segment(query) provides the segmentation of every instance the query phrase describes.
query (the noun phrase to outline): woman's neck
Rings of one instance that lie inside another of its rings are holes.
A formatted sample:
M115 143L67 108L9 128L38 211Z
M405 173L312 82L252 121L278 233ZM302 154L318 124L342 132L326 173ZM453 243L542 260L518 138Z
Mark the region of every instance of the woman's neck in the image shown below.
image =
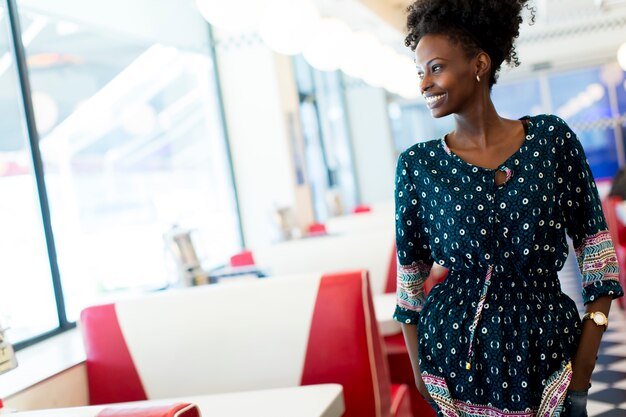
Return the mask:
M475 100L466 106L467 110L454 114L455 124L456 126L452 136L456 147L486 148L490 143L491 140L496 140L501 136L499 132L506 128L506 119L503 119L497 112L488 91L486 95Z

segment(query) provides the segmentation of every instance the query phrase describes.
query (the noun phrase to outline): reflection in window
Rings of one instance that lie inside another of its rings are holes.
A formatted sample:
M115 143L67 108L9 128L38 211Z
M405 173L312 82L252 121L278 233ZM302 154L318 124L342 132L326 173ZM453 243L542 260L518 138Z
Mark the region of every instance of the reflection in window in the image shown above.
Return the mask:
M176 271L168 256L163 236L174 224L192 230L197 251L205 267L218 266L240 248L238 223L227 156L212 77L213 66L208 52L164 44L117 33L113 29L68 21L22 9L21 16L24 35L35 25L38 29L26 47L34 104L59 265L69 320L75 320L83 306L117 295L120 290L161 288L175 282Z
M313 72L317 87L316 94L319 103L321 128L323 133L322 138L325 145L326 158L331 174L332 185L339 193L344 210L349 210L358 204L358 200L353 159L347 123L348 117L345 110L342 81L342 75L340 71L326 72L314 70Z
M318 71L309 65L300 55L293 60L300 98L300 112L304 141L307 175L312 189L316 218L319 222L339 213L334 213L332 200L338 198L343 209L348 211L357 204L355 176L347 124L347 117L344 110L342 83L340 71L328 72Z

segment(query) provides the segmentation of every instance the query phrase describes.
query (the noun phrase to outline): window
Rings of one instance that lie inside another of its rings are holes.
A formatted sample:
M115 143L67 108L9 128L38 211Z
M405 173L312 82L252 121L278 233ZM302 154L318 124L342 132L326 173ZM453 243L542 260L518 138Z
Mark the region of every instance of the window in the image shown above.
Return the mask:
M0 123L0 197L0 254L0 326L11 325L7 335L12 342L19 342L56 328L59 324L57 316L49 261L40 208L40 204L28 137L26 132L16 67L10 47L8 20L5 14L5 10L1 8L0 19L0 110L2 116Z
M14 196L2 201L3 234L0 241L11 260L0 263L0 308L12 325L11 341L21 341L58 327L57 308L65 309L68 321L77 321L80 311L89 304L108 302L135 292L158 289L177 284L178 272L164 238L174 225L190 230L198 254L205 269L223 265L231 254L241 249L239 222L230 165L215 82L208 27L194 7L180 9L176 0L163 1L157 11L148 0L139 0L127 7L120 0L85 2L69 0L51 3L32 0L18 0L19 12L41 158L40 182L46 191L59 273L54 279L62 285L64 305L56 307L50 264L28 141L19 114L21 105L7 37L0 38L0 65L7 65L0 77L2 96L0 183L4 195Z
M300 114L304 139L304 146L307 174L312 189L316 219L323 222L327 218L336 214L330 210L329 203L333 193L339 196L344 209L350 209L358 203L352 154L345 110L340 71L327 72L319 71L310 66L301 55L293 59L300 100Z

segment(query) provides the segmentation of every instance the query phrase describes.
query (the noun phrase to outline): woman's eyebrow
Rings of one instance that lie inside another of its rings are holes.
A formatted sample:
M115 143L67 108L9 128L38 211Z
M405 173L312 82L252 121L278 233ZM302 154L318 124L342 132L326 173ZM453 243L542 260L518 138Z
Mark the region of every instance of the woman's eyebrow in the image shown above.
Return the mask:
M432 62L439 59L440 60L447 60L444 58L439 57L435 57L431 59L424 65L426 66L430 65ZM416 66L420 67L415 58L414 61L416 65Z

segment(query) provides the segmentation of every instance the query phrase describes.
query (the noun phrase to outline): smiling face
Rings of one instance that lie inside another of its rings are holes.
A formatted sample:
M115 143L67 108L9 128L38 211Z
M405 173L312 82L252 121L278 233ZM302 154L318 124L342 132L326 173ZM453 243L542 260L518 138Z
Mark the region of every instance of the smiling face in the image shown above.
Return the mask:
M483 79L478 57L469 58L460 43L453 42L445 35L428 34L421 38L415 50L417 68L420 79L420 88L433 117L437 118L446 116L455 113L461 113L477 94L481 86L488 80L483 80L480 84L475 77L479 74Z

